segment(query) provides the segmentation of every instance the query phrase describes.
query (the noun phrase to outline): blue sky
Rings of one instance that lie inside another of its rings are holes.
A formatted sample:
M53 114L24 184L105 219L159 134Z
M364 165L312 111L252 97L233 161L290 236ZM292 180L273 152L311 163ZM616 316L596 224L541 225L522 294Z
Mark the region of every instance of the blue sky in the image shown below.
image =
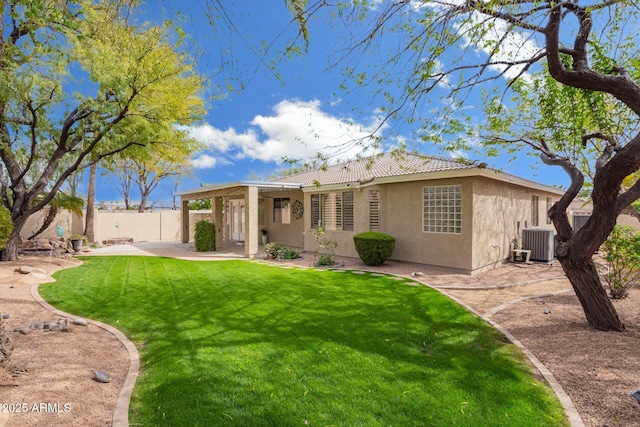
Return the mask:
M183 17L183 29L192 37L191 50L197 52L197 69L208 81L209 108L205 124L192 129L193 134L208 146L193 158L194 176L181 178L178 192L207 184L265 178L288 165L282 163L282 158L311 158L319 151L340 152L335 158L349 158L358 154L361 150L348 142L369 134L379 126L378 104L371 94L373 89L363 88L348 93L339 89L342 79L340 67L330 68L328 63L344 45L343 27L326 22L321 15L310 22L310 45L307 53L278 63L273 70L266 65L295 33L296 29L282 0L239 2L223 2L237 33L224 23L211 26L207 18L205 0L157 0L147 2L137 19L158 22L166 18ZM538 160L524 154L510 164L503 158L480 158L471 154L471 159L487 162L490 167L550 185L567 185L568 181L560 171L539 164ZM412 141L415 128L401 123L388 122L378 131L385 148L392 148L402 141ZM96 201L110 201L119 199L112 177L102 176ZM170 201L174 182L167 180L152 193L151 201ZM448 155L429 145L415 145L422 153ZM271 56L263 57L259 52L263 42L272 43ZM469 108L476 108L474 98L469 98ZM228 83L235 89L227 90ZM134 202L139 197L133 193Z

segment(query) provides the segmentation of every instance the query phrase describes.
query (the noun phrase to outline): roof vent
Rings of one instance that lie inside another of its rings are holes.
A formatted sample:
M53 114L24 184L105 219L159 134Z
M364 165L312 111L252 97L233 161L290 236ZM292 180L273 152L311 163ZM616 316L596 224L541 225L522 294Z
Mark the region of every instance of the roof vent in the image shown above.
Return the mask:
M366 184L371 182L376 178L373 176L368 176L363 178L362 178L357 181L359 185L360 185Z

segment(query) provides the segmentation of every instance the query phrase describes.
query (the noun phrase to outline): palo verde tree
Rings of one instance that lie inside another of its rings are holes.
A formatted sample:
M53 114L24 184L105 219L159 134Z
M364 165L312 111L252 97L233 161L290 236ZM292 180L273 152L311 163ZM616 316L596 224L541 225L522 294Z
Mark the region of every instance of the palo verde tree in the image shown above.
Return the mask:
M137 127L130 129L130 137L138 141L145 141L145 145L132 147L106 160L103 165L107 171L116 176L118 183L118 190L124 198L127 210L129 208L131 187L134 182L138 187L141 199L138 208L138 212L144 212L150 194L164 179L181 175L189 175L191 171L191 156L203 146L191 137L188 132L167 122L167 126L163 127L157 125Z
M136 27L128 24L125 13L137 7L137 0L106 1L70 0L63 2L52 0L36 0L25 2L2 0L4 32L0 44L0 157L3 167L2 199L10 210L15 228L2 254L2 260L12 260L18 257L19 236L27 218L50 203L67 178L80 167L99 161L135 145L145 145L148 141L132 140L124 129L134 121L144 122L148 126L158 123L188 124L201 117L202 103L199 96L202 89L202 79L194 72L191 59L179 50L181 31L172 31L170 25Z
M466 125L457 114L468 106L464 103L482 86L499 85L506 96L516 82L547 69L550 77L560 85L588 92L590 98L606 98L608 104L629 112L630 131L607 136L608 129L594 127L584 130L584 147L598 146L592 184L593 213L585 225L575 233L565 212L583 186L584 176L575 158L565 154L579 149L574 139L540 140L529 146L546 165L563 168L572 182L563 197L551 208L550 215L558 234L557 256L580 301L589 324L600 330L624 330L623 326L607 296L591 258L614 228L618 214L640 196L640 180L623 190L622 182L640 168L640 135L636 127L640 114L640 92L636 35L639 24L637 3L631 0L575 0L547 2L502 0L485 1L469 0L417 0L341 2L335 7L322 2L288 0L298 25L306 29L310 15L327 8L343 22L349 23L353 37L341 58L348 79L343 86L346 91L358 86L377 87L372 93L384 99L381 109L387 119L412 123L419 127L419 135L426 142L444 144L450 148L457 148L443 131L464 132ZM516 148L513 140L504 138L501 145L508 150ZM438 109L429 105L438 102Z

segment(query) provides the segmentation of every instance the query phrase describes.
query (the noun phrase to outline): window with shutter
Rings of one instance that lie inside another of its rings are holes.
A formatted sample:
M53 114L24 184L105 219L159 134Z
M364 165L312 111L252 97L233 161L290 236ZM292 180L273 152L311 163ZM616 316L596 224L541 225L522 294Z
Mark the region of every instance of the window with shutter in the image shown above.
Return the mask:
M380 192L377 190L370 190L369 193L369 230L374 231L380 231Z
M354 231L354 192L342 192L342 229L345 231Z
M547 197L546 200L546 213L547 211L546 220L546 224L551 224L552 222L548 214L552 206L552 199L549 197Z
M535 195L531 195L531 226L536 228L539 224L539 196Z
M320 194L315 194L311 196L311 227L316 228L321 225L321 221L320 200Z
M311 212L312 228L317 228L319 225L327 230L339 231L340 230L353 231L354 227L354 194L352 191L341 193L327 193L311 195Z

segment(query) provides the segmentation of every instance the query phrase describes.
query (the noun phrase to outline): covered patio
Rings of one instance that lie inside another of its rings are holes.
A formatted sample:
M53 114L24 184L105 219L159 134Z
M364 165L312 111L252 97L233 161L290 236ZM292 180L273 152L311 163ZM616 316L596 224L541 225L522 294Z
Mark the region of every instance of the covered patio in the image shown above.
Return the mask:
M243 181L209 186L179 193L181 200L181 241L188 244L190 233L189 203L193 201L210 199L212 208L211 219L216 228L216 246L220 248L229 247L232 241L239 247L244 247L244 256L248 258L256 258L260 245L260 227L266 225L264 195L281 191L300 190L301 185L297 183L277 182Z

